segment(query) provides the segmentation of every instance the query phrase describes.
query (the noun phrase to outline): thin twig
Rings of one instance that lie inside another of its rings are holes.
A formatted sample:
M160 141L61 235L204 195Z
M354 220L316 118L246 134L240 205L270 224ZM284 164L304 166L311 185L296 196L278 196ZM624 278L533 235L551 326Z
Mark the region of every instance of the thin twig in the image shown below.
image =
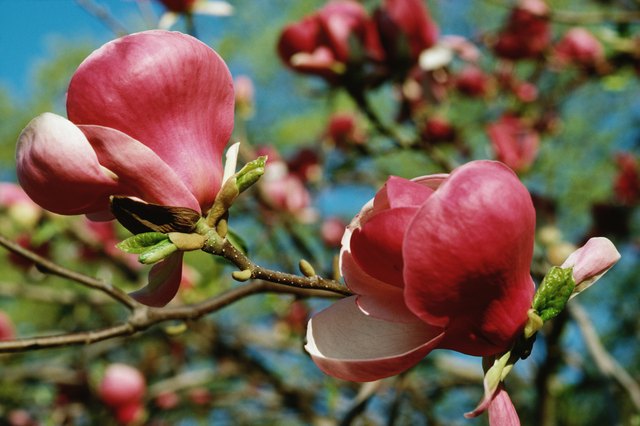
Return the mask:
M132 310L141 305L132 298L124 291L108 283L65 268L21 246L0 234L0 245L11 251L32 261L39 267L42 272L54 275L74 281L86 287L100 291Z
M568 306L569 313L578 326L584 339L586 345L598 368L602 374L613 379L629 394L630 398L636 409L640 411L640 385L633 378L617 361L613 356L606 351L586 311L579 303L574 300Z
M123 36L129 33L129 32L107 9L91 0L76 0L77 4L86 11L97 18L102 22L117 36Z
M268 269L255 264L243 253L234 246L228 240L224 240L221 247L209 247L205 246L203 250L223 257L235 264L241 271L250 271L250 275L245 279L259 279L275 283L304 289L317 290L323 290L345 296L352 295L351 291L339 282L321 277L317 275L310 277L296 275Z

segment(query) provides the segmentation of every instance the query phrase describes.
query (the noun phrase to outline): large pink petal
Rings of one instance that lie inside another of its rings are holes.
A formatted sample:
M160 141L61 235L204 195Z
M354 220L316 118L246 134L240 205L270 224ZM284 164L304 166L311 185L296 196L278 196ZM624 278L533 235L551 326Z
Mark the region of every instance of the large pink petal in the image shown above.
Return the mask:
M80 66L72 78L68 91L67 108L69 119L77 124L96 125L117 129L148 146L177 173L205 210L211 205L220 187L222 174L222 152L230 136L233 126L234 93L231 76L223 60L210 48L193 37L175 32L153 30L126 36L108 43L92 53Z
M197 211L200 207L197 200L172 169L149 148L131 137L117 130L100 126L80 125L79 127L86 136L96 153L101 164L113 172L118 176L118 182L124 193L115 193L111 195L134 195L147 202L173 206L187 207Z
M305 347L321 370L330 375L346 380L362 382L375 380L397 374L415 365L432 350L436 348L442 337L442 330L427 325L419 321L409 324L385 321L365 315L356 305L354 296L339 301L313 317L309 322L307 332L307 343Z
M399 287L403 287L403 269L402 246L403 237L411 219L418 209L414 207L404 207L382 211L369 218L361 227L353 230L350 242L350 251L359 266L369 274L380 280Z
M403 248L404 262L405 297L408 307L425 322L446 328L453 337L447 339L446 347L474 355L490 355L506 349L527 320L526 313L531 304L534 288L529 272L532 257L535 222L535 213L529 193L510 169L501 163L489 161L475 161L457 169L424 204L415 215L405 235Z
M34 201L47 210L61 214L82 214L108 209L108 196L118 188L117 177L110 171L101 166L96 154L81 130L63 117L50 113L44 113L31 121L22 132L18 140L17 151L17 173L21 186Z
M148 284L144 287L129 294L138 301L146 305L156 307L160 307L164 306L172 300L178 292L182 277L182 268L183 252L179 251L169 256L152 267L149 273L148 280Z

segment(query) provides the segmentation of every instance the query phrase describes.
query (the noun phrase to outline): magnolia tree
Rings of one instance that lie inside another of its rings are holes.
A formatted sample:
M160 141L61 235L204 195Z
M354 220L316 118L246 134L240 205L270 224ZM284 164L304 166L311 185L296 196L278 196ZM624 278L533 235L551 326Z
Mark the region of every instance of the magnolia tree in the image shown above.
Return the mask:
M614 100L637 112L635 74L640 53L633 29L640 17L636 6L609 2L605 5L537 0L455 5L417 0L291 2L286 13L268 6L207 1L165 0L153 6L160 13L157 28L128 31L92 51L63 80L66 108L9 108L24 128L7 139L17 182L0 185L0 244L7 249L0 292L0 351L5 353L0 409L8 424L171 424L200 418L212 424L542 424L636 424L640 407L637 309L635 207L640 199L640 176L634 150L612 127L635 134ZM571 301L617 263L624 251L626 272L610 273L597 288ZM120 18L100 9L97 17L112 25ZM223 29L211 43L207 26ZM78 2L95 14L94 3ZM142 1L140 11L155 12ZM76 66L68 57L61 66Z

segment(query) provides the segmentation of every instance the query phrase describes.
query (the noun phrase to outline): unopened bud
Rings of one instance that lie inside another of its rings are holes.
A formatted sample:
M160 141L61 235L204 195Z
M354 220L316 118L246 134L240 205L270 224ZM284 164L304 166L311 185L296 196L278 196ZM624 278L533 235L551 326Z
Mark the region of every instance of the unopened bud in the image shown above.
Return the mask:
M246 270L238 271L234 271L232 272L232 276L235 280L243 282L248 280L251 279L252 273L250 269L244 269Z
M307 261L303 259L302 258L299 262L299 268L302 274L306 276L307 277L313 277L317 275L312 265Z

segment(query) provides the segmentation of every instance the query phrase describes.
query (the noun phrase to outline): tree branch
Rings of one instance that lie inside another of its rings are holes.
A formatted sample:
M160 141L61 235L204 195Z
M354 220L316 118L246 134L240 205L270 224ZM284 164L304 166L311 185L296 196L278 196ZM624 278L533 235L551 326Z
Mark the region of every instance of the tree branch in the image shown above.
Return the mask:
M122 290L108 283L65 268L25 248L0 234L0 245L13 252L35 263L42 272L54 275L74 281L86 287L100 291L127 307L128 309L133 310L141 305Z
M640 385L633 378L617 361L613 356L606 351L586 311L579 303L574 300L568 306L568 311L578 326L584 339L586 345L598 368L604 376L614 379L620 386L624 390L629 394L630 398L636 409L640 411Z

